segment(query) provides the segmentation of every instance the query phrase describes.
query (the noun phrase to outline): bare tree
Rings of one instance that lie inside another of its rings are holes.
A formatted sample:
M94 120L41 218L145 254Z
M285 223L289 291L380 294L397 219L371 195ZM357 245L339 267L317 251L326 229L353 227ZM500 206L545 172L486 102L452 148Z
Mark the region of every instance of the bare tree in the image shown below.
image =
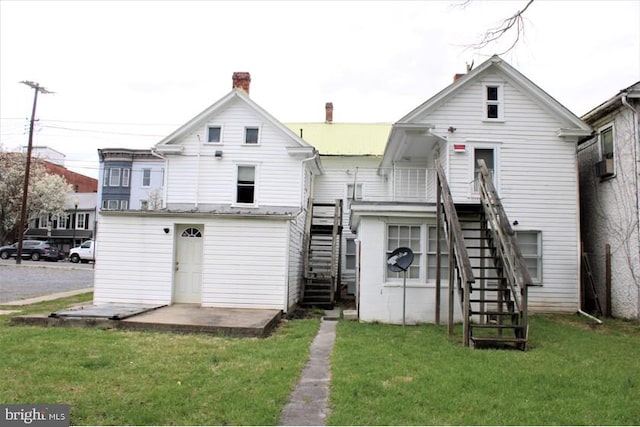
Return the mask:
M503 20L496 26L487 30L480 38L478 42L468 45L468 47L474 50L480 50L492 44L496 43L500 40L512 35L513 39L507 48L497 55L502 55L514 49L524 35L525 29L525 23L523 14L535 0L528 0L524 8L515 12L513 15ZM461 4L461 7L465 7L472 2L468 0Z

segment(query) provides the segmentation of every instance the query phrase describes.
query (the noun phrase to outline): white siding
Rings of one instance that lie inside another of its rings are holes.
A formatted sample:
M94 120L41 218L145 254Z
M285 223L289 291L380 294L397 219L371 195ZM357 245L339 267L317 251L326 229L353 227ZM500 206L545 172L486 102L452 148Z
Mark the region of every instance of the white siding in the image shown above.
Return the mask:
M173 252L173 233L165 234L163 228L172 225L164 218L107 216L101 215L98 227L94 287L94 300L95 304L116 303L166 304L171 304Z
M498 152L498 190L509 219L519 223L515 230L542 230L543 250L543 287L531 288L529 302L532 311L576 311L579 307L579 231L577 165L574 143L566 142L555 135L563 124L502 76L487 75L449 99L439 108L419 120L425 123L434 123L436 133L448 136L448 179L455 201L463 203L476 201L471 197L470 186L472 179L472 155L474 147L495 147ZM496 123L482 120L482 83L501 83L504 89L504 121ZM453 144L466 144L466 153L453 152ZM446 129L452 125L457 130L453 133L447 133Z
M288 221L244 218L226 219L222 218L205 222L205 236L203 252L203 286L202 305L208 307L223 307L269 309L281 309L286 311L285 302L285 291L288 275L287 255L288 247Z
M167 181L167 204L231 204L234 199L236 187L236 165L241 164L257 165L256 196L259 205L276 206L299 206L302 192L301 173L302 163L288 154L285 147L296 146L295 142L284 135L281 130L262 118L240 101L236 100L223 111L196 130L185 136L182 142L185 150L179 155L167 155L169 160ZM222 142L218 144L206 144L207 124L222 125ZM244 126L260 126L259 144L255 145L244 144ZM222 151L222 158L215 158L215 151Z
M387 233L386 229L388 223L407 223L407 218L392 218L388 219L372 216L362 217L358 232L362 254L360 269L360 320L368 322L376 321L385 323L402 324L403 318L403 281L385 281L387 265L386 258ZM435 322L435 283L407 280L405 316L406 324L431 323ZM448 290L447 281L444 277L441 283L441 321L446 323L448 306ZM454 316L456 321L461 321L460 308L456 293L456 300L454 306ZM436 220L414 219L408 220L413 224L434 224Z

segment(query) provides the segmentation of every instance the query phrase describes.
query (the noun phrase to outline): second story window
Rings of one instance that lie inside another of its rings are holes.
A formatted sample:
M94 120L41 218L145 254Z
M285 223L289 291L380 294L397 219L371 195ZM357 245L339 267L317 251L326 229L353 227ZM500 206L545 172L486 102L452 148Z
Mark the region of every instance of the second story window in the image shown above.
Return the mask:
M130 169L123 169L122 172L122 185L123 187L127 187L129 186L130 176Z
M613 129L612 126L600 131L600 139L601 145L602 159L614 159Z
M88 214L84 213L78 213L76 219L76 229L88 229Z
M210 143L220 143L221 141L221 127L219 126L209 126L207 129L207 142Z
M151 169L143 169L142 172L142 187L149 187L151 184Z
M498 121L503 120L503 104L502 100L503 90L502 86L498 85L485 85L484 88L484 120L496 120Z
M110 168L109 171L109 186L113 187L120 186L120 177L121 169L119 168Z
M245 144L258 144L259 140L259 128L257 127L246 127L245 130Z
M237 184L236 203L251 204L255 204L255 166L238 166L237 171Z

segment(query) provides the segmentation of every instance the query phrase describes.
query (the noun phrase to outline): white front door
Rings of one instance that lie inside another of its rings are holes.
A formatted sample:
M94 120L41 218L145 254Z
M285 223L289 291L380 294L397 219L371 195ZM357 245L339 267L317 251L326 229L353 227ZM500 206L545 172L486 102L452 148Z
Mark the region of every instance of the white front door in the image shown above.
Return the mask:
M173 303L201 303L202 283L202 259L203 237L204 225L177 225L176 230L177 241L174 271L175 271L173 297Z

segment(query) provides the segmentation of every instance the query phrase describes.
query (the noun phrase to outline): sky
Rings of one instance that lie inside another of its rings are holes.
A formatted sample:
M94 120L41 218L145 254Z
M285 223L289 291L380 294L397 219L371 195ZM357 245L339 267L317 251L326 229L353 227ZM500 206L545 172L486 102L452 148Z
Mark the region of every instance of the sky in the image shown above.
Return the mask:
M27 145L34 90L20 82L33 80L54 94L39 94L33 145L47 146L65 154L65 165L71 170L98 178L98 148L149 148L229 92L233 71L251 72L251 98L283 123L324 121L326 101L334 104L334 122L393 123L451 83L454 74L466 72L466 64L479 64L495 53L501 53L513 40L509 38L477 51L469 47L487 30L526 6L527 0L509 1L458 0L436 1L141 1L26 1L0 0L0 149L16 150ZM640 0L610 1L565 1L535 0L525 12L525 33L515 48L501 57L578 116L582 115L640 79Z

